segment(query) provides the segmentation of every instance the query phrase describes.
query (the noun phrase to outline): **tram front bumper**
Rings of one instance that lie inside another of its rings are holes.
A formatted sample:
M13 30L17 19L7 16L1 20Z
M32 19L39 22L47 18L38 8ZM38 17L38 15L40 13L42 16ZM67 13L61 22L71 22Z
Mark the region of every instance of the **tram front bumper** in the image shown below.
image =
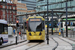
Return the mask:
M26 39L31 40L44 40L45 38L41 36L30 36Z

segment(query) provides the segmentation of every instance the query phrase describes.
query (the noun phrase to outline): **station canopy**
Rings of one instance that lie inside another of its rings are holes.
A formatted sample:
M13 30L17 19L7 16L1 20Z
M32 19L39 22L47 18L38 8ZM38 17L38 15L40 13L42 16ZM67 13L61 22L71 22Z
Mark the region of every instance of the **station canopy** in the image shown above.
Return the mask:
M20 15L16 15L16 17L29 15L39 14L43 14L44 17L44 13L46 17L47 15L46 16L47 12L48 11L40 11L38 12L33 12ZM63 10L58 11L60 10L53 10L53 14L55 14L53 16L65 14L63 15L66 15L66 10L61 11ZM68 15L73 14L75 14L75 11L68 11ZM51 17L52 13L52 10L49 10L48 12L50 15Z

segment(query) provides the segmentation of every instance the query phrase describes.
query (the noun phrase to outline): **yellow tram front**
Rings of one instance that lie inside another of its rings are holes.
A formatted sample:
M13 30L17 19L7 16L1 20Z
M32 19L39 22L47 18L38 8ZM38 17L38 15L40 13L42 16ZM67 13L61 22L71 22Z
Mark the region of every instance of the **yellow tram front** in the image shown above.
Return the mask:
M39 16L34 17L33 15L33 17L29 17L26 21L27 25L27 31L26 29L27 36L27 40L44 40L45 38L45 22L43 21L45 21L43 17Z

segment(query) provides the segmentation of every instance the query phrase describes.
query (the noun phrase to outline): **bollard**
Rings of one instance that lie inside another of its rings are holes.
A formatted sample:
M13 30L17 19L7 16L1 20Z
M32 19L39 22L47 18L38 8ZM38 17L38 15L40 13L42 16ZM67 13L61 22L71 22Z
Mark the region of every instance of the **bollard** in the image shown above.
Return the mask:
M49 37L50 36L46 35L47 44L49 45Z
M17 44L17 35L16 37L16 46Z

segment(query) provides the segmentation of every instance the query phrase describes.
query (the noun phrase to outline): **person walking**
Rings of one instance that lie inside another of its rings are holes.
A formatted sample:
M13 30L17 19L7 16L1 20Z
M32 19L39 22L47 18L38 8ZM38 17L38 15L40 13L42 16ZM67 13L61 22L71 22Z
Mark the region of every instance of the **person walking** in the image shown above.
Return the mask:
M21 30L19 33L20 37L21 35Z
M22 41L22 33L20 28L19 36L20 35Z
M13 31L13 32L15 36L15 28Z

